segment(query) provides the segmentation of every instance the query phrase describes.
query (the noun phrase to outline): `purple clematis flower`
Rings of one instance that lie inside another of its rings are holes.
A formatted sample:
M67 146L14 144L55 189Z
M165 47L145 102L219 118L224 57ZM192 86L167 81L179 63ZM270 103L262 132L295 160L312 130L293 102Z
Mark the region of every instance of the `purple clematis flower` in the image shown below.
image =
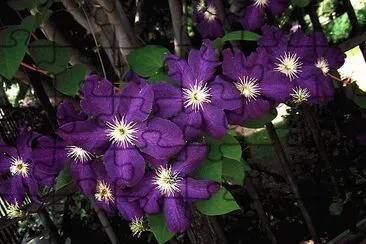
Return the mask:
M183 149L171 163L166 162L153 165L155 170L154 172L147 173L142 181L131 190L131 197L140 198L141 205L146 213L151 214L159 213L163 209L167 226L170 231L175 232L184 232L190 225L191 213L190 204L197 200L207 199L218 191L220 187L218 183L208 180L196 180L188 176L203 162L208 150L207 145L198 143L190 143Z
M156 115L161 116L166 118L176 116L173 121L181 127L187 140L193 139L195 137L200 135L203 131L216 138L220 138L226 134L228 125L226 117L222 107L221 108L223 91L221 88L225 88L230 84L223 81L218 81L212 82L216 68L220 63L218 57L215 53L212 42L205 40L200 50L191 50L188 58L188 62L174 55L168 55L166 61L169 69L168 73L171 78L179 83L180 87L176 87L172 85L162 82L154 83L155 109ZM241 105L238 103L228 103L226 109L234 110Z
M81 102L82 109L93 118L88 120L74 121L64 124L59 128L58 133L69 145L74 146L75 153L81 149L86 152L98 155L104 154L104 162L106 162L106 169L110 177L114 180L118 179L120 183L129 186L133 186L143 177L145 169L145 162L142 153L150 156L158 160L162 160L170 157L178 152L184 144L184 141L182 133L178 126L171 122L157 117L147 120L152 108L154 97L152 87L147 84L146 80L133 77L131 81L124 89L122 93L116 92L116 88L108 81L96 75L89 75L85 81L81 91L84 96Z
M244 29L251 30L256 30L263 26L265 21L265 13L267 8L271 14L277 16L283 13L287 8L289 4L289 0L250 0L251 4L244 9L241 15L241 23Z
M268 113L275 105L288 97L288 95L291 91L291 85L287 82L276 75L274 71L269 69L269 56L265 49L260 49L256 52L253 52L247 59L239 49L232 50L226 48L223 52L223 76L217 77L216 80L220 80L224 79L233 84L234 89L225 88L227 100L234 101L239 100L241 106L237 109L233 111L227 111L227 117L230 124L240 124L244 121L250 119L257 119ZM228 103L224 99L223 103Z
M331 79L326 75L330 69L329 64L325 56L320 56L317 54L323 55L330 50L324 39L319 42L313 40L319 39L315 33L313 37L305 36L301 31L297 31L291 36L287 36L278 28L267 26L262 27L262 38L258 41L259 47L264 49L269 53L270 63L269 67L282 79L287 81L292 87L292 91L287 99L284 99L283 102L289 99L296 103L300 103L304 102L311 103L319 103L326 102L333 98L334 91ZM336 60L342 59L338 52L335 52L337 56ZM334 61L339 64L343 62ZM334 67L338 66L332 65Z
M224 35L224 31L222 23L217 13L217 9L216 5L215 0L201 0L194 2L194 6L193 19L197 24L197 29L200 34L203 38L209 38L211 39L223 36Z
M39 202L39 185L33 173L35 165L33 161L32 152L32 142L40 135L24 132L18 136L15 147L6 145L5 143L1 141L0 150L0 174L4 176L8 176L0 185L0 195L4 197L10 204L15 204L23 202L27 193L35 201Z

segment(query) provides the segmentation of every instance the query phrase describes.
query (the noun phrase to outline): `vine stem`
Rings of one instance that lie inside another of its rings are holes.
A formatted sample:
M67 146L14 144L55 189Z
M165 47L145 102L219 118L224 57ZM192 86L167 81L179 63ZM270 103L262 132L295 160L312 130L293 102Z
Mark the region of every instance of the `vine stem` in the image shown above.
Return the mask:
M38 72L42 74L47 75L49 74L48 71L44 70L40 68L29 65L23 62L21 62L21 66L22 66L30 70L32 70Z
M306 104L303 104L302 108L304 113L305 119L312 134L313 139L317 147L317 148L319 155L325 164L325 168L329 175L330 180L337 199L341 198L341 194L337 186L336 180L334 176L330 161L327 153L325 143L321 135L319 125L317 122L316 118L315 118L310 106Z
M100 46L95 35L94 31L89 18L83 6L83 3L81 3L80 6L86 18L91 33L97 49L96 51L102 68L104 78L107 79L106 73L104 65L102 58L100 54Z
M312 238L315 243L321 243L315 229L313 222L309 213L303 201L299 191L298 186L295 180L295 178L290 168L290 164L286 154L282 146L276 131L271 121L265 125L265 126L271 140L273 144L273 146L281 164L281 166L285 174L285 178L291 190L294 195L299 207L305 221L310 234Z
M38 213L39 217L45 229L49 236L50 240L49 240L51 244L57 244L61 243L61 239L59 234L55 225L51 219L49 215L45 209L42 209L38 211Z
M262 226L265 230L268 238L271 242L273 244L277 244L277 240L270 227L265 211L261 202L258 194L251 180L248 176L245 180L245 188L246 188L249 195L253 202L253 206L257 213L260 220Z

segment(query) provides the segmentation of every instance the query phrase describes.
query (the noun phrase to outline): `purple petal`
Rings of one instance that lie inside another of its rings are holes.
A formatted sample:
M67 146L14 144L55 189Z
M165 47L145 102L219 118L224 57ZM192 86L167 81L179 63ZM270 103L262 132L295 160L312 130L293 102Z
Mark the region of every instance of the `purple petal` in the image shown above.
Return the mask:
M176 171L183 174L189 174L193 172L204 160L208 151L208 147L206 144L198 143L189 143L191 144L187 144L185 148L178 154L176 160L174 161L173 168Z
M180 189L180 193L184 198L185 200L192 201L207 199L214 194L220 189L220 185L217 183L213 181L207 180L196 180L189 177L184 180L184 181L179 184L181 184Z
M189 54L188 59L188 65L192 68L193 74L196 80L200 82L204 82L208 81L212 77L215 72L216 68L220 64L218 56L215 52L212 42L208 40L204 40L203 44L199 50L192 49Z
M165 60L168 67L168 73L169 77L177 82L182 86L188 88L190 87L190 85L195 83L195 79L191 68L184 59L180 58L179 57L175 55L171 54L167 55Z
M205 104L201 112L204 119L204 130L211 136L215 138L220 138L227 134L228 124L227 119L223 110L214 106L210 104Z
M182 110L183 103L182 102L182 97L180 89L173 86L167 83L163 82L159 82L155 84L154 83L153 87L155 102L156 111L155 112L156 116L159 116L164 118L168 118L174 116L179 113L180 110Z
M182 130L184 134L184 136L186 140L190 140L202 134L202 126L203 124L202 117L201 113L193 111L192 109L187 109L183 111L182 111L178 116L173 119L173 122L177 124Z
M140 122L146 120L152 110L153 101L154 99L154 95L153 90L151 85L144 85L140 88L138 84L130 82L124 89L122 94L120 98L120 112L121 116L124 116L127 121L132 122L130 121Z
M128 196L131 201L145 197L147 195L153 190L154 186L152 183L155 174L151 172L146 172L145 176L141 180L138 184L131 188L131 191L129 192L129 196Z
M138 146L141 151L157 159L165 159L169 158L177 153L183 146L185 142L181 129L175 124L167 120L156 117L147 123L146 129L142 132L140 137L138 141Z
M228 110L234 110L240 108L242 103L242 98L239 92L233 84L232 82L229 82L223 79L222 77L216 76L214 81L210 83L209 88L210 86L210 91L212 96L211 101L213 106Z
M59 126L62 126L64 124L68 123L68 122L85 120L87 119L87 115L85 113L81 112L77 112L74 107L73 104L66 100L64 100L58 105L57 112L57 119Z
M174 233L179 232L183 232L189 228L191 223L191 212L189 204L185 202L180 198L172 197L170 198L165 198L164 203L164 211L165 221L169 230Z
M271 99L279 103L283 102L289 99L289 95L292 91L292 85L290 81L281 73L277 72L266 72L264 77L263 78L260 82L260 91L263 96L269 99Z
M131 221L132 219L142 217L143 215L141 208L138 202L139 201L128 202L125 198L121 197L117 197L116 205L119 211L126 220Z
M137 150L133 148L127 149L122 148L114 146L111 146L107 151L104 156L104 160L106 165L106 169L110 177L112 177L112 180L117 180L121 183L128 186L132 186L137 184L143 177L145 170L145 163L143 158Z
M35 139L40 136L40 134L31 132L26 132L19 135L16 141L16 145L18 152L19 156L21 157L23 161L28 161L32 160L32 144L34 140Z
M287 50L288 40L287 36L285 34L282 30L277 27L265 25L261 28L262 32L262 36L258 41L258 46L263 48L267 50L270 54L282 53L286 51Z
M115 88L111 82L107 80L103 79L97 75L93 74L88 76L84 82L81 92L83 93L83 98L80 102L80 106L85 112L99 119L104 121L108 121L112 120L118 109L119 103L119 99L120 95L116 94Z
M96 163L102 163L100 162L88 161L90 162L82 163L72 163L70 169L71 167L71 174L75 183L79 186L84 194L89 197L92 197L95 192L96 186L96 176L91 165L91 164Z
M153 188L148 194L147 196L141 199L140 200L141 207L143 207L144 211L149 214L155 214L160 212L161 210L161 205L160 203L162 198L161 194L159 190L155 188Z
M57 134L63 139L70 145L78 146L90 152L98 154L103 154L109 146L109 139L106 132L106 126L103 124L99 124L94 120L89 120L87 121L80 121L72 122L65 124L58 129Z
M202 37L202 38L206 38L213 39L218 37L222 37L224 34L224 30L223 26L221 22L218 18L216 18L212 21L208 21L205 19L203 19L198 22L197 23L196 27L199 33Z
M255 6L254 4L250 4L242 13L241 18L241 23L244 29L251 30L256 30L263 26L264 22L264 8Z
M232 125L241 125L242 123L246 118L246 114L244 114L244 106L245 102L243 100L242 106L239 108L233 111L226 111L226 116L229 124Z
M269 3L268 8L272 14L277 15L279 15L285 11L289 5L289 1L287 0L270 0Z
M36 180L30 177L25 177L23 180L26 185L27 185L29 193L30 198L35 202L41 203L39 192L39 188Z
M0 186L0 195L6 199L9 203L13 204L17 202L17 203L21 203L24 201L25 197L25 191L22 180L22 176L18 175L14 175L1 183Z
M109 202L95 200L97 205L105 211L107 215L112 217L113 216L114 216L116 211L114 202L108 201Z
M245 117L244 120L250 119L251 120L258 119L269 113L274 107L274 103L270 101L262 99L255 99L257 100L253 100L248 103L244 105L244 113Z
M223 50L223 61L222 65L223 73L226 77L227 76L233 80L237 80L239 76L240 77L243 76L244 72L244 67L246 63L246 59L244 54L242 53L240 49L234 49L233 51L229 48L227 48Z
M141 153L141 154L144 158L146 163L152 164L151 165L155 168L159 168L161 166L167 165L169 160L170 159L157 159L149 155L142 152Z

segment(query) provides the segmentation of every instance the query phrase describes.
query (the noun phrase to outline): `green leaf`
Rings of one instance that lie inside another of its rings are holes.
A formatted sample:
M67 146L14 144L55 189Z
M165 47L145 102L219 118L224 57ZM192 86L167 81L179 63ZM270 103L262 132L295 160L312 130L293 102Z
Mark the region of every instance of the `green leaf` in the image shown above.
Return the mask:
M88 69L85 65L80 64L76 64L69 69L63 72L56 75L55 78L55 88L62 93L69 96L75 96L80 88L81 85L85 78L85 77L89 70Z
M149 79L149 83L154 84L159 81L163 81L167 83L173 84L177 84L172 80L171 80L167 74L165 72L161 71L159 73L152 75Z
M72 181L72 179L70 169L69 167L65 167L59 174L56 179L55 190L56 191L71 183Z
M243 160L241 161L234 160L225 158L223 161L222 166L222 178L229 182L233 184L239 185L243 185L245 174L245 165Z
M171 239L175 234L169 231L166 226L164 219L164 216L161 212L160 214L154 215L148 215L147 217L150 228L154 235L156 239L160 244L163 243L164 243Z
M147 77L153 76L154 74L158 73L160 69L164 66L165 54L169 53L169 50L164 47L159 46L155 45L148 45L144 47L136 49L127 55L127 59L130 66L133 71L142 76Z
M69 52L67 47L62 47L54 42L42 39L38 39L30 44L29 47L30 54L34 61L37 66L46 70L52 73L59 73L66 70L68 62L70 58Z
M306 7L310 2L310 0L292 0L292 3L297 6L300 7Z
M240 161L242 153L241 147L238 141L233 136L228 134L222 140L220 147L220 152L222 153L223 157L235 160Z
M29 10L47 2L47 0L8 0L7 3L10 7L16 10L23 10L27 9Z
M222 38L218 38L213 41L215 47L217 48L223 45L227 41L241 41L239 40L248 41L257 41L261 36L258 34L254 32L246 31L235 31L228 33L224 36Z
M24 18L22 22L22 26L28 30L28 31L32 32L36 29L47 19L48 19L52 12L53 11L46 11L45 14L41 14L31 15Z
M340 215L343 211L343 202L341 201L336 201L332 203L329 207L329 211L331 215L336 216Z
M213 215L221 215L237 210L241 209L240 208L231 194L226 188L222 187L221 188L221 189L214 195L209 199L208 200L198 201L196 202L196 206L199 211L203 214L212 216Z
M262 128L266 125L264 124L271 122L275 117L276 119L277 114L277 110L275 109L274 109L271 111L266 115L258 119L254 120L249 120L245 122L243 126L247 127L248 128Z
M206 158L204 162L202 164L193 174L194 178L199 179L212 180L217 182L221 182L222 180L222 162L221 160L217 161L210 161L210 160Z
M21 25L12 26L0 31L0 74L4 76L5 78L9 80L13 77L17 70L25 54L26 48L28 44L30 37L30 32L26 28Z

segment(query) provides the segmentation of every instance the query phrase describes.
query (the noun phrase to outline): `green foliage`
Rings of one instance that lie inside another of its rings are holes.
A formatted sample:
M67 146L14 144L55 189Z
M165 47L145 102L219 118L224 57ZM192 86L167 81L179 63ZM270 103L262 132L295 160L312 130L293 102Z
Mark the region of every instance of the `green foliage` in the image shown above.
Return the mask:
M41 14L31 15L24 18L22 22L22 26L30 32L32 32L39 27L42 23L44 21L50 16L52 12L50 11L46 11L45 14Z
M154 215L148 215L147 217L149 225L150 228L156 239L160 244L163 243L164 243L171 239L174 235L174 233L170 232L167 228L164 220L164 216L161 212L160 214Z
M70 57L69 53L67 48L59 46L57 43L50 41L42 39L38 39L29 45L29 50L30 54L36 65L36 66L46 70L52 73L58 73L62 72L67 69L67 65L69 61Z
M13 77L17 70L25 54L26 48L29 42L30 38L30 32L25 26L21 25L12 26L0 31L0 74L4 76L5 78L9 80Z
M343 211L343 202L341 201L336 201L332 203L329 207L329 213L334 216L336 216L340 215Z
M47 2L47 0L25 0L19 1L9 0L7 4L12 8L16 10L23 10L27 9L29 10L39 6L39 5L43 4Z
M246 173L246 172L250 171L250 169L247 163L242 159L239 161L225 158L223 161L223 165L226 167L222 167L222 178L224 179L232 184L241 185L243 184Z
M56 179L55 189L56 191L64 187L72 182L72 179L70 169L69 167L65 167L59 174Z
M249 120L244 123L244 126L248 128L262 128L266 125L264 124L271 122L275 117L276 119L277 114L277 110L275 109L274 109L271 111L266 115L261 118L254 120Z
M69 96L75 96L80 88L81 85L86 75L89 71L87 67L84 65L80 64L76 64L69 69L64 71L65 72L60 73L55 76L55 88L62 93Z
M291 0L291 2L295 5L299 7L306 7L310 2L310 0Z
M257 41L260 37L260 35L254 32L246 31L235 31L228 33L220 38L216 38L213 42L215 47L217 48L223 45L224 45L225 42L230 41Z
M221 160L216 161L212 161L208 159L205 159L205 160L199 168L194 172L193 176L196 178L200 179L211 180L221 183L222 179L223 170L222 167L223 161Z
M149 78L149 83L153 84L159 81L163 81L168 83L175 84L175 81L171 80L168 76L164 71L159 71L159 72L155 74Z
M202 213L206 215L212 216L215 215L221 215L237 210L241 209L240 208L236 202L232 195L226 188L222 187L221 188L215 195L214 195L209 199L207 200L197 201L196 204L197 209Z
M130 66L132 70L141 76L150 77L158 73L163 66L164 66L165 54L169 53L168 49L164 47L159 46L155 45L148 45L144 47L136 49L127 55L127 59Z

